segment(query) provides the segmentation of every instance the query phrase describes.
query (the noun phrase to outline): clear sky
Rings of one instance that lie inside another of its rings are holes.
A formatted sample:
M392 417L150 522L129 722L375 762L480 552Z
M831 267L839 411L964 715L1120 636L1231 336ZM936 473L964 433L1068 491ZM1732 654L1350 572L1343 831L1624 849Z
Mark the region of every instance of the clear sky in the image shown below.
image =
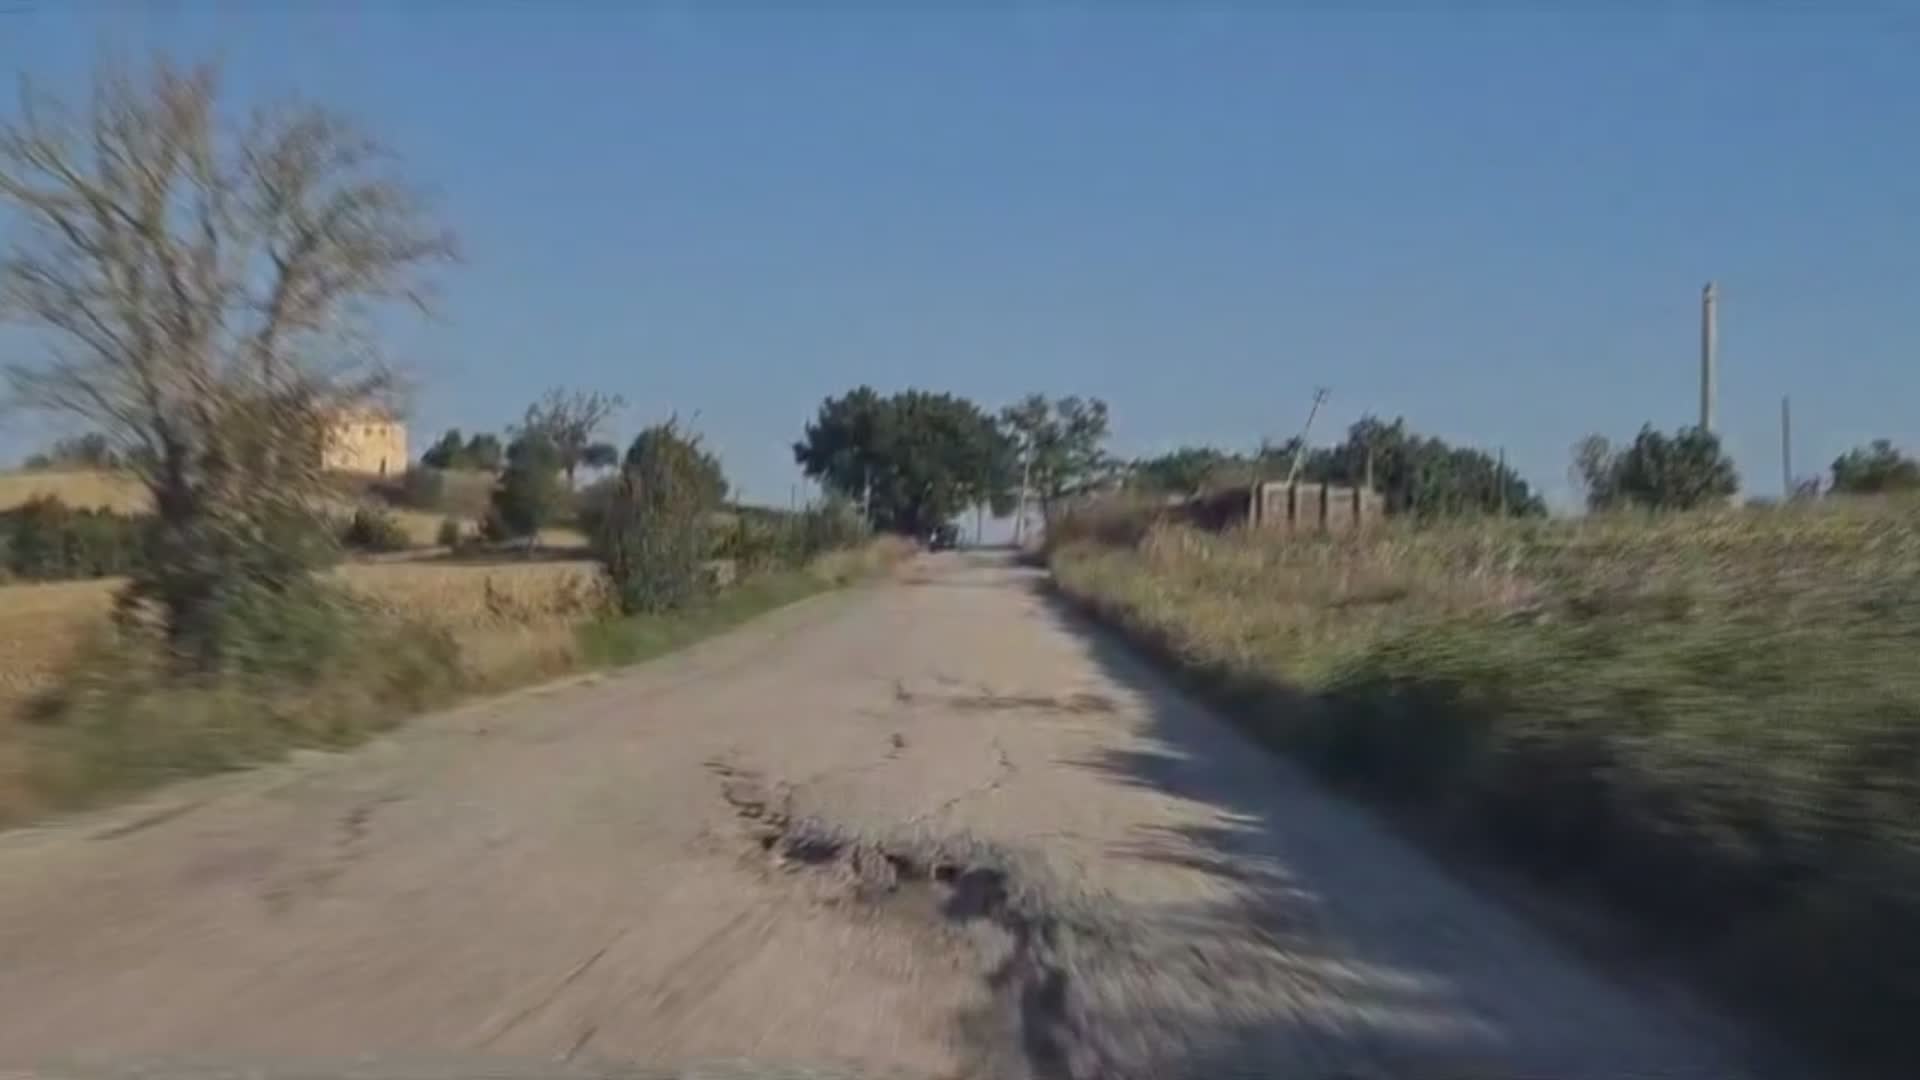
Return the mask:
M1113 407L1116 450L1133 455L1191 442L1246 446L1297 431L1316 383L1333 390L1321 437L1369 411L1506 453L1531 481L1564 499L1569 444L1589 430L1626 438L1645 420L1670 429L1695 418L1698 289L1710 277L1722 288L1721 426L1753 493L1779 490L1778 398L1794 397L1797 472L1814 473L1849 444L1882 435L1920 449L1920 4L1559 3L1550 17L1516 4L1382 5L1220 5L862 4L314 3L91 5L9 0L0 13L0 63L74 89L104 47L224 57L236 99L297 91L353 111L406 156L414 174L437 189L470 254L446 275L443 321L406 330L393 343L422 386L412 424L419 444L445 426L500 427L550 383L621 392L631 401L623 432L675 412L705 432L748 497L783 502L797 477L788 447L822 397L860 383L952 389L994 406L1030 390L1100 395Z

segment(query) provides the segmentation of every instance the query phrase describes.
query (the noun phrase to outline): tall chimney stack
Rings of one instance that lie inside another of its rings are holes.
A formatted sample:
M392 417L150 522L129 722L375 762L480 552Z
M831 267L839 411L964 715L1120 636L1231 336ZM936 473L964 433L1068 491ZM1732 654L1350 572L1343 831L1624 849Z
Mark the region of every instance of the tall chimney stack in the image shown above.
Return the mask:
M1700 394L1700 406L1699 427L1710 434L1715 429L1715 411L1717 348L1717 288L1713 282L1708 282L1703 289L1701 319Z

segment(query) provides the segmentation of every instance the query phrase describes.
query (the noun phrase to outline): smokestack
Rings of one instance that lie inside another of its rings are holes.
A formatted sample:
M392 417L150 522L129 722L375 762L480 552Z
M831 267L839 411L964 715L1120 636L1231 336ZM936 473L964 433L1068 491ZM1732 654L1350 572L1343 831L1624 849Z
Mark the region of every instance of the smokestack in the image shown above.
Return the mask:
M1701 319L1700 394L1699 428L1710 433L1714 431L1717 357L1717 288L1713 282L1708 282L1703 289Z
M1790 398L1784 395L1781 400L1780 416L1783 489L1783 498L1791 499L1795 493L1792 466Z

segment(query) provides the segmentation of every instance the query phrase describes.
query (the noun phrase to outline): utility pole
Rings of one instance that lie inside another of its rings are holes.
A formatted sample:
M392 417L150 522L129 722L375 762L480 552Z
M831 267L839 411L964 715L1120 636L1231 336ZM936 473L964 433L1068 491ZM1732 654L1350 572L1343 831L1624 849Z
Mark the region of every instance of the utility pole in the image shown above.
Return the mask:
M1790 499L1795 495L1792 466L1790 397L1782 395L1780 411L1782 469L1783 488L1782 493L1783 500Z
M1023 448L1022 475L1016 513L1014 532L1014 543L1016 548L1020 547L1024 538L1031 474L1032 452L1032 437L1030 433Z
M1504 446L1498 449L1498 465L1495 479L1498 490L1498 510L1499 516L1504 517L1507 513L1507 497L1506 462Z
M1710 281L1703 287L1701 319L1700 368L1700 405L1699 426L1704 432L1713 433L1715 425L1715 404L1717 369L1717 286Z
M1315 387L1311 407L1301 432L1299 443L1289 469L1285 482L1290 487L1295 481L1307 447L1311 429L1318 412L1329 396L1329 390L1324 387Z

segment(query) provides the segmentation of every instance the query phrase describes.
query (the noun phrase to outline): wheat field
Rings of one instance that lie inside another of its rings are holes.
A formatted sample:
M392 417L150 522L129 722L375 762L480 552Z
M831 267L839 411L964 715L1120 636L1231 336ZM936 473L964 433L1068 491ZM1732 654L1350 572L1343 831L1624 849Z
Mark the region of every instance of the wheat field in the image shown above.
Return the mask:
M427 622L452 632L465 643L546 631L580 620L598 606L598 568L589 561L507 562L477 564L414 562L345 565L335 572L355 594L383 612ZM117 579L0 586L0 708L45 685L78 640L110 612Z
M146 493L135 480L124 474L90 470L51 470L41 471L0 472L0 511L9 510L35 497L52 495L71 506L81 508L103 508L123 512L144 511L148 505Z

